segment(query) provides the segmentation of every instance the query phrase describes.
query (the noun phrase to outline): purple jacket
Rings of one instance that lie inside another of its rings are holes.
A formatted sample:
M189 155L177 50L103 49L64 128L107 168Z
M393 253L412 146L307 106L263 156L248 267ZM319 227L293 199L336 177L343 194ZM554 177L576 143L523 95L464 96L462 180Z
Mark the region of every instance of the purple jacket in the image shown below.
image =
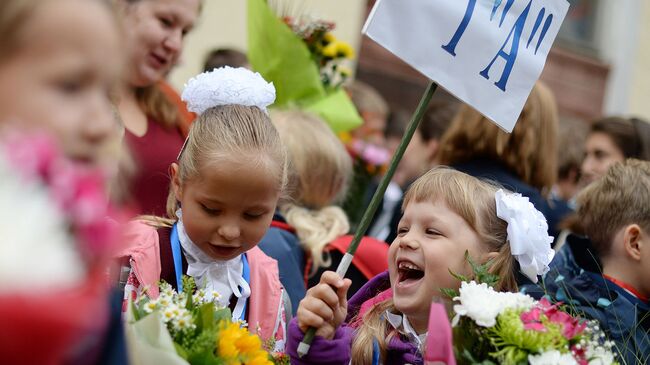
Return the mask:
M291 364L334 364L349 365L351 358L351 349L355 331L349 324L358 313L363 303L370 300L382 292L391 288L387 271L373 278L356 293L348 302L348 315L345 322L336 331L333 340L327 340L319 336L315 337L308 354L304 358L299 358L296 350L304 335L297 325L297 321L294 317L289 326L286 349L291 358ZM417 346L399 336L394 336L388 344L387 359L382 363L386 365L397 364L410 364L419 365L423 364L422 356L418 351Z

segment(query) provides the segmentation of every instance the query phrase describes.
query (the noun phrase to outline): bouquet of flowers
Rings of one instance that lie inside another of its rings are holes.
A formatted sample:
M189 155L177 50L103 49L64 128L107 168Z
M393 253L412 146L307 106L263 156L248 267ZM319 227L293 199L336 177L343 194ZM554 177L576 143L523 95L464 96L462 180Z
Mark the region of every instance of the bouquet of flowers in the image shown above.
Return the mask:
M542 365L558 364L563 365L594 365L617 364L612 349L613 345L600 330L596 321L587 321L573 317L560 308L561 303L552 304L546 299L536 301L528 295L516 293L497 292L486 283L469 282L463 281L458 294L454 299L457 303L453 308L455 315L452 321L456 357L459 364L496 364L517 365L521 364Z
M346 42L340 40L335 37L332 32L336 28L334 23L322 20L314 20L308 17L297 17L285 16L281 18L307 46L313 58L320 70L321 78L322 82L326 89L336 89L341 86L350 75L350 70L340 65L340 62L347 59L354 59L354 49Z
M218 298L218 293L207 293L202 289L197 290L194 280L189 277L183 277L184 292L178 293L167 283L162 282L160 286L160 295L155 300L143 295L137 302L132 302L127 313L127 337L132 364L148 364L237 365L241 364L260 365L283 364L286 359L282 354L271 355L265 350L259 337L249 332L244 323L232 322L230 310L216 305L214 299Z
M276 89L275 107L297 107L315 113L324 119L336 133L352 130L362 124L361 118L344 90L339 87L349 74L340 64L341 60L354 58L353 49L347 44L336 39L331 32L334 27L333 23L320 20L312 20L305 17L294 17L283 15L277 16L265 0L248 0L248 57L253 69L261 74L265 80L272 82Z
M105 268L106 260L110 258L117 233L117 224L106 217L115 215L108 202L103 173L74 162L64 156L52 139L45 135L8 134L0 143L0 230L4 233L0 244L0 316L2 323L0 334L0 354L6 363L29 363L50 364L59 363L84 351L82 344L88 345L101 340L108 317L108 297ZM34 344L38 344L38 350L34 352Z

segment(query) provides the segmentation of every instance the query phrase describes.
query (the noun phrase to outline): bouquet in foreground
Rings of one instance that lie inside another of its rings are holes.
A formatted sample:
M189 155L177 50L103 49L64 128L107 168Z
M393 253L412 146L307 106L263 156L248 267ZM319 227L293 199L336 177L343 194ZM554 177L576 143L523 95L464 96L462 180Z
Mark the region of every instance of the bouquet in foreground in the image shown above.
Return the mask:
M260 365L282 364L288 363L285 356L280 354L270 354L265 350L262 342L258 336L250 333L244 323L231 321L230 309L217 306L213 299L218 298L219 293L207 293L202 289L197 290L193 278L183 277L183 287L185 291L178 293L167 283L161 282L159 298L153 299L143 295L138 301L131 303L127 312L127 338L132 364L145 364L237 365L241 364Z
M116 217L106 194L105 174L85 164L70 160L62 152L52 138L43 134L26 134L11 131L0 140L0 230L4 234L0 244L0 316L2 323L0 334L0 353L4 364L57 364L83 357L94 348L101 345L108 319L108 289L105 266L112 253L118 232L116 222L107 217Z
M536 301L528 295L517 293L497 292L485 283L463 281L453 309L455 316L452 321L456 357L459 364L480 364L485 365L496 364L517 365L521 364L542 365L596 365L617 364L612 349L613 345L600 330L596 321L588 321L573 317L561 309L561 303L552 304L546 299Z

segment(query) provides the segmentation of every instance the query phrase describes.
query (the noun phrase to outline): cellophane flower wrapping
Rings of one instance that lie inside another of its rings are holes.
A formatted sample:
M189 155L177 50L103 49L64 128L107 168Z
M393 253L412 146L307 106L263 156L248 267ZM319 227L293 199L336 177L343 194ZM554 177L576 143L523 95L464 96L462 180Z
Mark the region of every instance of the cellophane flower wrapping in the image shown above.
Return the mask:
M336 133L352 130L362 124L362 120L348 96L332 74L332 70L322 73L323 62L334 58L352 56L352 51L340 42L332 40L329 48L319 47L305 34L305 29L311 29L310 25L288 22L276 15L265 0L248 0L248 57L253 69L258 72L268 81L273 83L276 89L276 100L274 106L280 108L297 107L315 113L324 119ZM317 35L322 39L326 33L310 32L309 35ZM341 74L336 67L334 73Z
M208 293L201 289L197 289L193 279L184 276L183 283L184 292L178 293L168 284L163 281L160 286L160 295L155 299L143 296L130 304L127 313L127 340L131 363L135 365L230 365L241 364L260 365L283 364L284 357L280 354L269 354L259 337L249 332L245 323L232 322L229 308L219 307L213 299L218 298L218 293Z

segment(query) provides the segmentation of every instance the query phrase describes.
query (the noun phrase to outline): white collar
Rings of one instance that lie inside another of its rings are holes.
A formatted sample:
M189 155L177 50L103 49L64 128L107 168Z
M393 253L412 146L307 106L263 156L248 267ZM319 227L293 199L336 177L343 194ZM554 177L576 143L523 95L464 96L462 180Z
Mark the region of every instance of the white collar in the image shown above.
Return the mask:
M242 256L240 255L230 260L216 260L210 257L191 241L184 228L181 209L176 212L178 217L177 228L180 243L184 251L188 264L188 269L186 274L194 278L199 288L204 288L207 296L223 307L228 307L230 302L230 297L234 294L237 298L237 303L232 314L233 320L239 320L242 316L245 304L247 299L250 295L251 290L249 285L243 277L243 265Z
M386 318L390 325L396 330L405 335L413 342L417 345L421 352L427 337L427 332L422 334L418 334L414 329L404 314L394 314L387 310L385 313Z

